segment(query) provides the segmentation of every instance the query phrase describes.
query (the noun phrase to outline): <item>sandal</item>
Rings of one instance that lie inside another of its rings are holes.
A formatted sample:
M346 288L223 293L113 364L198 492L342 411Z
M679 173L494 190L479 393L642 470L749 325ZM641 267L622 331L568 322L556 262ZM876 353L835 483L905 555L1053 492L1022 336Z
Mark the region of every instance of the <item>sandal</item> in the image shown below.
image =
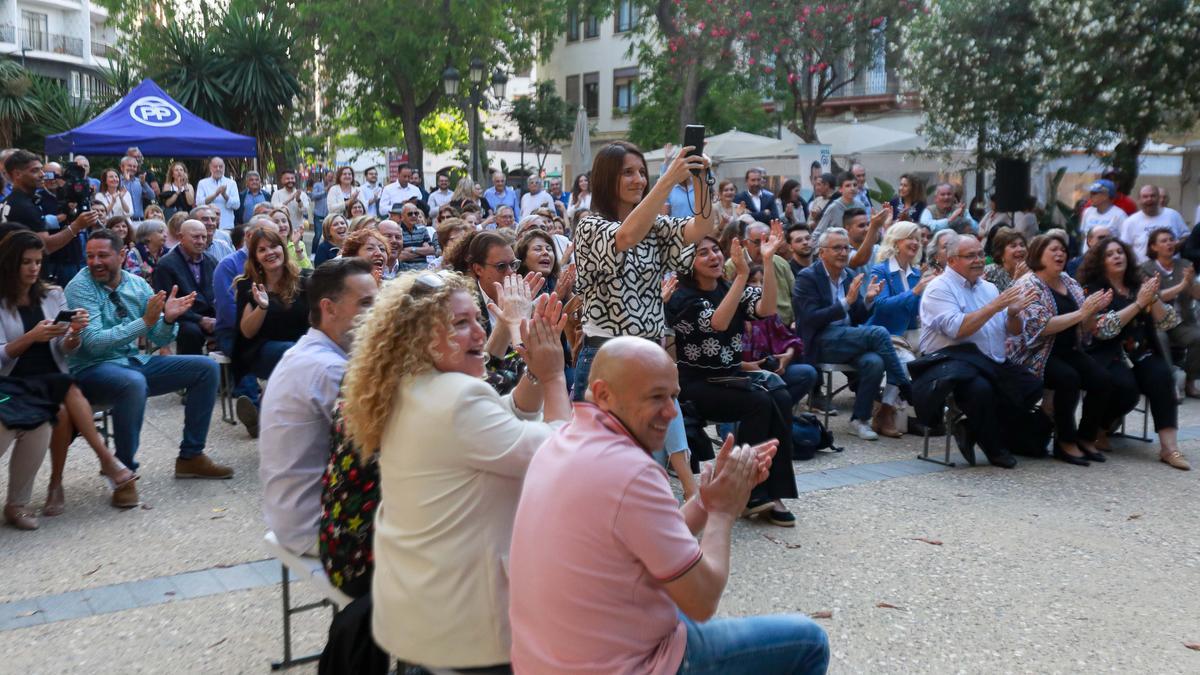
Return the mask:
M119 480L115 477L106 473L102 470L100 474L109 485L111 490L115 491L139 479L139 475L118 461L117 465L119 468L116 474L126 476Z
M61 484L57 485L50 485L48 489L46 501L42 510L42 516L51 517L61 515L65 509L65 495Z

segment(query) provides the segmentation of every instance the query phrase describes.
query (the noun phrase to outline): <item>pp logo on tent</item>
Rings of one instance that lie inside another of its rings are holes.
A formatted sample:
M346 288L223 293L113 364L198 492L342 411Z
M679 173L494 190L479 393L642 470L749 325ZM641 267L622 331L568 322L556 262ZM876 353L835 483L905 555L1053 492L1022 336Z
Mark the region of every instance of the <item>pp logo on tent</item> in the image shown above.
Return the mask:
M155 96L145 96L137 99L129 107L129 114L136 121L147 126L158 127L168 127L177 125L183 120L178 108L169 101L161 97Z

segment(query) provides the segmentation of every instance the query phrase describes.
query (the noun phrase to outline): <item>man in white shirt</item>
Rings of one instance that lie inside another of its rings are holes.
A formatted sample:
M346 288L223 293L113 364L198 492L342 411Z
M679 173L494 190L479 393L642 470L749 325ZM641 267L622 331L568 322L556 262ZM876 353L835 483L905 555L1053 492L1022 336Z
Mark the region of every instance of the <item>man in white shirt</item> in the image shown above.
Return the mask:
M851 167L851 172L856 179L858 190L857 200L859 204L865 211L869 219L872 214L873 210L873 204L868 193L867 176L865 167L859 163L854 163Z
M378 289L369 262L359 258L336 258L323 264L312 274L308 288L311 328L278 362L262 400L259 473L263 491L263 514L267 525L285 549L300 555L317 555L319 521L322 513L321 479L330 455L330 441L333 412L352 342L352 327L357 316L372 305Z
M271 196L271 202L274 206L284 208L288 213L293 230L302 229L306 219L311 222L313 210L311 200L303 189L297 188L296 183L296 172L290 169L285 169L280 174L280 185Z
M540 208L547 208L554 214L554 198L547 192L543 188L541 180L537 175L532 175L528 177L527 184L528 191L521 197L520 210L522 214L531 214L536 210Z
M1125 212L1113 203L1116 193L1116 186L1112 181L1105 179L1094 181L1089 188L1091 205L1084 210L1080 222L1080 233L1085 240L1083 251L1087 251L1087 243L1090 231L1097 227L1104 227L1111 233L1121 233L1126 217Z
M375 167L369 167L363 172L364 180L363 184L359 186L360 198L367 203L367 214L372 216L379 217L379 212L378 208L384 187L378 180L378 169Z
M957 406L966 414L966 424L957 424L954 432L961 451L970 464L976 464L972 445L977 442L993 465L1008 468L1016 467L1004 430L1025 429L1020 416L1031 408L1041 396L1042 382L1021 366L1006 359L1005 341L1008 336L1021 334L1023 327L1022 311L1038 296L1037 290L1030 285L1015 284L1002 293L990 282L983 278L984 256L981 244L975 236L950 235L948 268L926 286L920 306L920 349L926 356L908 366L913 378L913 395L919 412L923 401L947 381L950 388L941 393L942 399L952 392ZM939 401L931 407L939 411L943 408Z
M225 175L225 165L222 158L214 156L209 163L210 177L199 180L196 189L197 206L206 205L216 208L219 212L219 226L221 230L230 230L234 227L235 213L240 205L240 199L236 183L230 178Z
M389 214L394 204L403 203L414 199L421 200L422 196L421 192L416 185L411 182L412 176L412 169L406 164L400 164L397 171L397 181L384 187L377 206L377 214Z
M438 209L450 202L454 192L449 189L450 180L448 175L440 173L436 175L437 190L429 194L428 203L431 216L436 216Z
M1179 240L1186 239L1190 233L1180 214L1173 209L1160 207L1160 190L1154 185L1144 185L1139 192L1140 211L1127 217L1120 231L1120 238L1131 246L1136 256L1139 265L1148 259L1147 252L1147 244L1149 236L1154 230L1161 228L1170 228Z

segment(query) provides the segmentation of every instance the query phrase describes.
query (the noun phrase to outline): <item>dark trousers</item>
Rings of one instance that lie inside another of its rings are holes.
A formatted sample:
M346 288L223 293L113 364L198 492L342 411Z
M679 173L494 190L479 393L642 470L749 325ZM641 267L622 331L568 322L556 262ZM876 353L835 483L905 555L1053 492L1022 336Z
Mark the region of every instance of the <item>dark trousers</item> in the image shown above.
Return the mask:
M1131 369L1121 358L1111 361L1106 369L1112 381L1112 391L1106 411L1105 421L1111 423L1121 418L1136 407L1142 393L1148 397L1156 432L1164 429L1177 428L1178 407L1170 367L1162 356L1152 353L1135 362Z
M178 333L176 339L176 352L181 355L202 355L205 344L209 338L202 330L199 323L180 321Z
M1110 378L1102 366L1088 355L1078 350L1073 350L1065 354L1052 354L1047 360L1044 376L1045 388L1053 390L1054 419L1058 441L1072 444L1081 439L1087 442L1094 441L1101 427L1106 421L1106 411L1112 392ZM1087 392L1078 426L1075 422L1075 413L1082 392Z
M967 424L979 446L989 458L1008 456L1018 444L1017 436L1029 429L1029 410L1020 406L1034 405L1040 395L1042 384L1028 370L1010 361L995 365L996 377L1005 379L1010 395L1005 395L990 378L981 375L960 381L955 386L953 392L957 406L965 415ZM1018 392L1027 399L1019 402L1010 394Z
M794 498L798 496L792 463L790 413L792 402L785 386L771 390L751 381L749 377L738 377L727 383L714 383L703 377L680 376L680 400L692 403L698 414L711 422L738 422L737 439L738 444L757 444L772 439L779 439L779 447L772 463L768 478L754 489L753 497L775 499Z

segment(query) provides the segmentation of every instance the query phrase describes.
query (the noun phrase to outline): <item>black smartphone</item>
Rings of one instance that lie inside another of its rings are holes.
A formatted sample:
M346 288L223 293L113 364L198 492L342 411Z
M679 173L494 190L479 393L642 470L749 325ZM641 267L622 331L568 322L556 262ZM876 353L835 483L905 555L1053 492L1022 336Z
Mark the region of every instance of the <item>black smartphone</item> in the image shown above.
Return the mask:
M692 146L692 150L687 153L687 156L698 156L702 154L703 150L705 135L705 127L702 125L686 125L683 140L683 146ZM701 171L694 169L690 172L699 177Z
M74 312L69 310L63 310L58 313L55 320L56 323L71 323L73 319Z

